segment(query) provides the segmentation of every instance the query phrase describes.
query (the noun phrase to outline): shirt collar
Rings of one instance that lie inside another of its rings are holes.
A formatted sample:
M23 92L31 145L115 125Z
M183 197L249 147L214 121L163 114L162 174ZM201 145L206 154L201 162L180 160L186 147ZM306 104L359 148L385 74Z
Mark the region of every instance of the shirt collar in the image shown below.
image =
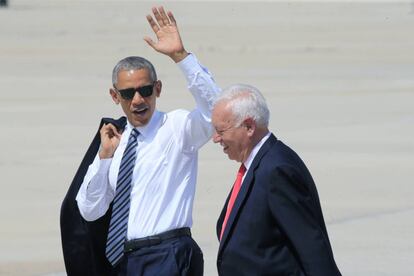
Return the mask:
M272 132L268 132L255 146L251 152L249 156L243 164L245 165L246 169L246 171L248 171L255 157L262 146L267 140L270 137L271 133Z
M163 113L158 111L159 110L154 110L154 112L150 120L147 124L143 126L135 127L139 132L140 134L139 136L143 139L153 136L156 132L160 125L162 121ZM134 127L128 120L127 123L126 129L129 133Z

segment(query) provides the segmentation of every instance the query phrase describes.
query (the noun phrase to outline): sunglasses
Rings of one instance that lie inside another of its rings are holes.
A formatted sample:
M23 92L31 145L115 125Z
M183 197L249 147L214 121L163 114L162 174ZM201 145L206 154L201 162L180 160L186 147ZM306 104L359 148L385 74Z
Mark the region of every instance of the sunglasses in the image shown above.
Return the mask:
M132 100L134 97L136 92L137 92L143 97L148 97L152 95L153 93L154 84L150 84L152 85L148 85L136 88L129 88L117 90L119 89L115 88L120 94L123 99L128 100Z

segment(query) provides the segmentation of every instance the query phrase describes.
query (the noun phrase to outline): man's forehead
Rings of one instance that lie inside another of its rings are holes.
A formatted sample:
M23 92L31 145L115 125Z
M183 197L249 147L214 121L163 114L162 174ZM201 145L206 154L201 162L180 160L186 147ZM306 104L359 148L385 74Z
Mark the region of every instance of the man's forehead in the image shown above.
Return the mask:
M217 105L213 110L213 114L212 118L213 124L220 125L225 125L232 124L234 120L234 116L231 111L226 105L220 106Z
M131 76L137 74L141 75L145 75L149 76L149 73L147 69L143 68L139 69L123 69L118 72L118 76Z
M118 83L121 82L125 82L141 80L146 82L146 81L150 80L150 76L148 70L144 69L132 69L128 70L123 70L119 71L118 76Z

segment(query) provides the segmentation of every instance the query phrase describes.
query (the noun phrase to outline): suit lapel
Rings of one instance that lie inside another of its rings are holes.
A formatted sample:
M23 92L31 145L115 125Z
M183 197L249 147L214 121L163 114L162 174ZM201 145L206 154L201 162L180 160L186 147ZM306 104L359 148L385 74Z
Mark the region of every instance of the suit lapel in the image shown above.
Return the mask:
M220 239L220 235L222 226L224 219L226 211L226 207L227 207L232 190L230 190L230 193L228 195L223 208L222 209L221 213L218 219L216 226L216 230L217 238Z
M222 239L220 242L219 251L219 255L222 250L226 242L229 237L229 233L233 226L235 220L243 204L247 198L253 185L254 181L254 172L257 168L263 156L264 156L277 140L275 136L271 134L267 141L263 145L255 157L244 179L240 190L236 199L228 220L227 223L226 228L224 231ZM227 203L230 196L228 196L226 203L222 211L219 221L223 222L224 213L226 212ZM221 223L219 227L221 232Z

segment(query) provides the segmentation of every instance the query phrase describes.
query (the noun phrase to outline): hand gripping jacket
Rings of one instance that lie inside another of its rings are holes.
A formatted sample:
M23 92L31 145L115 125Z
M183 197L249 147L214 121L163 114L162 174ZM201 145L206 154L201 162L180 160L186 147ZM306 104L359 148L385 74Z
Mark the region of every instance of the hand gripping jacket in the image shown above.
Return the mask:
M122 117L117 120L109 118L102 118L98 131L87 151L78 169L66 195L62 203L60 217L60 225L61 231L62 247L67 275L72 276L98 276L115 275L115 272L105 256L105 249L107 234L111 215L112 205L104 216L93 222L88 222L83 219L80 213L75 199L89 166L93 161L99 149L100 143L100 128L105 124L111 123L116 126L119 131L123 130L126 124L126 118Z

